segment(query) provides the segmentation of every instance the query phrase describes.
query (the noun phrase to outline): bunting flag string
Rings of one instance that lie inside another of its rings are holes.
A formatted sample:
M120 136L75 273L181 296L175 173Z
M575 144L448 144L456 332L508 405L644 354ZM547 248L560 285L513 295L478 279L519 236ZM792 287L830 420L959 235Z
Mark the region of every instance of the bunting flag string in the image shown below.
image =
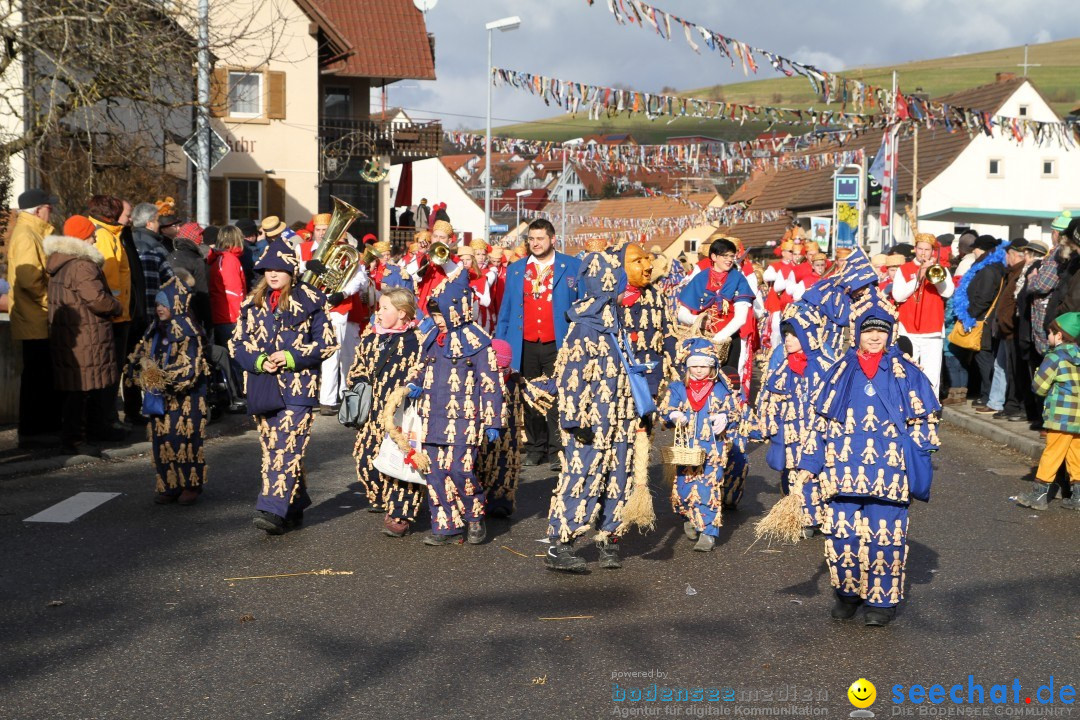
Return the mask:
M753 210L740 204L715 208L701 207L702 212L692 212L682 215L653 218L624 218L591 216L567 213L566 217L567 223L577 228L598 228L614 230L640 230L663 231L680 234L687 229L704 224L715 224L728 227L741 224L771 222L789 217L788 211L782 209L766 210ZM522 217L528 219L544 218L557 225L563 220L562 214L540 210L522 210Z
M603 87L500 68L492 68L492 83L496 86L504 85L539 96L546 104L554 104L571 114L587 108L591 120L599 119L604 113L610 116L624 113L644 115L652 121L660 117L688 117L740 123L764 122L774 125L805 126L840 126L853 131L890 127L897 124L907 127L918 124L929 129L943 128L947 132L964 131L971 135L1003 136L1021 145L1030 136L1038 146L1055 143L1070 149L1080 143L1080 119L1074 118L1053 122L997 116L990 112L969 109L913 97L905 99L894 118L883 114L871 115L832 110L758 106L648 93L635 90Z

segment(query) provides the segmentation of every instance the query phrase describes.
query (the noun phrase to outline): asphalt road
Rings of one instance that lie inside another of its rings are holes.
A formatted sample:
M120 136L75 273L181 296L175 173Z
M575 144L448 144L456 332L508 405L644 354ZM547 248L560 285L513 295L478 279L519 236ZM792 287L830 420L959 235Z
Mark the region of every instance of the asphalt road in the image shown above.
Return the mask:
M831 597L819 539L777 548L752 545L752 521L777 499L776 478L756 450L745 498L737 513L728 513L716 553L692 553L665 499L656 498L661 521L655 532L626 538L623 571L595 570L595 549L585 551L594 571L579 577L545 571L541 557L552 474L530 469L520 491L519 515L511 521L492 521L484 546L424 547L421 531L399 541L380 535L381 517L365 511L352 483L351 436L330 418L319 418L307 463L314 502L302 531L271 539L249 525L258 483L258 446L253 435L215 440L208 447L211 481L199 506L153 506L152 474L146 458L0 482L0 718L460 718L748 715L795 704L793 711L840 718L852 710L845 689L862 675L877 685L876 716L893 716L892 685L966 683L969 674L986 687L1018 678L1026 695L1053 676L1057 686L1080 682L1080 514L1057 508L1038 515L1009 503L1030 463L957 430L943 430L932 503L913 507L907 599L892 627L877 629L829 619ZM729 702L617 702L618 692L654 683L664 686L717 688ZM26 518L83 490L122 493L69 524L25 523ZM352 574L229 581L225 578L322 570ZM794 704L775 691L796 695Z

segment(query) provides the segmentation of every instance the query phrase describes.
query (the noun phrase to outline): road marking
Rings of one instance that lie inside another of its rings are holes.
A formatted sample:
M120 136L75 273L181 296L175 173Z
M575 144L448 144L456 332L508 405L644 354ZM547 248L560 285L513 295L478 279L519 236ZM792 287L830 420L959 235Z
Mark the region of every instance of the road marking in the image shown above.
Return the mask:
M69 523L108 501L120 495L122 493L100 492L80 492L30 517L26 518L24 522Z

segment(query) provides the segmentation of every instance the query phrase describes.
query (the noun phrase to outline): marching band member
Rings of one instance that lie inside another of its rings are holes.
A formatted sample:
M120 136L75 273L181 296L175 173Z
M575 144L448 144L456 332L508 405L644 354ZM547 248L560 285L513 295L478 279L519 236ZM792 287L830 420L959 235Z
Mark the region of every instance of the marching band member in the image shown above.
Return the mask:
M898 304L900 333L910 339L913 351L912 358L926 373L936 394L939 390L944 347L945 301L953 295L954 289L953 279L947 268L937 260L938 243L936 237L929 233L916 233L915 238L915 259L900 266L893 279L891 294L894 301ZM927 277L927 270L936 264L941 270L941 278L936 282Z
M311 502L306 490L303 461L313 419L313 409L319 402L319 369L323 362L338 351L336 337L327 317L325 296L299 281L297 256L284 240L276 240L270 243L255 269L262 276L243 305L229 348L234 359L247 372L248 408L255 416L263 451L262 468L262 486L256 506L255 526L271 535L279 535L302 524L304 510Z
M448 277L453 276L459 267L458 258L452 254L443 259L427 252L433 243L440 243L449 249L453 248L454 229L448 221L436 220L430 233L417 233L416 238L418 249L412 260L406 265L405 272L415 280L419 312L426 314L429 300L437 288L441 287Z

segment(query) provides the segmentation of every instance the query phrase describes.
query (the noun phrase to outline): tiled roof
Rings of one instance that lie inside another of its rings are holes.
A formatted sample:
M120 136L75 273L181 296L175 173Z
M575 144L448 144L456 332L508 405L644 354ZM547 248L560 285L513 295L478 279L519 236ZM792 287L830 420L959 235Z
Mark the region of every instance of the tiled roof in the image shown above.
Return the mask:
M749 249L761 247L765 247L769 242L778 242L791 224L790 218L783 218L775 221L738 224L719 228L727 235L741 240L745 248Z
M329 66L328 71L341 76L364 77L391 80L405 79L436 80L433 49L429 39L423 15L410 0L307 0L327 17L329 21L351 45L351 52L343 59Z
M444 155L440 157L441 162L450 172L454 173L459 169L466 165L472 160L478 158L477 154L456 154L454 155Z

